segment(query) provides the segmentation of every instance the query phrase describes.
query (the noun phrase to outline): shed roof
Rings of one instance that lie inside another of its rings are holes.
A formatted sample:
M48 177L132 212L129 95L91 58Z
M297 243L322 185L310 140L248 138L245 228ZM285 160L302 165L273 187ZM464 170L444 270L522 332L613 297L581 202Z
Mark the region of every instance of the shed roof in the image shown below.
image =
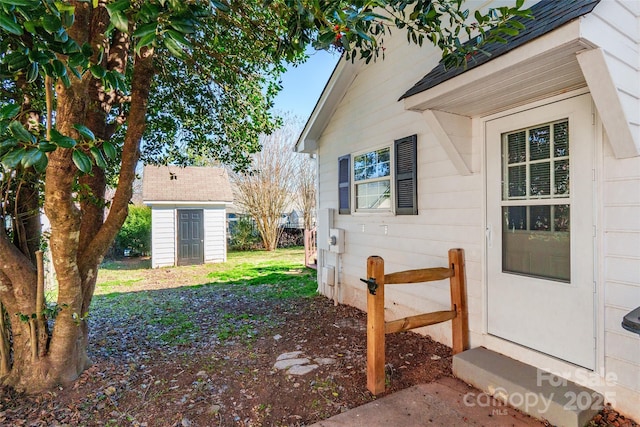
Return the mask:
M523 23L526 27L515 36L503 36L507 43L491 43L481 48L491 55L479 53L469 60L467 67L452 67L446 70L442 61L404 94L399 98L401 100L434 87L441 83L466 72L478 66L488 62L518 47L555 29L574 19L590 13L601 0L574 0L570 1L542 0L530 8L534 19L512 18Z
M233 202L233 194L226 170L216 167L190 167L168 166L145 166L143 173L143 202L153 201L200 202Z

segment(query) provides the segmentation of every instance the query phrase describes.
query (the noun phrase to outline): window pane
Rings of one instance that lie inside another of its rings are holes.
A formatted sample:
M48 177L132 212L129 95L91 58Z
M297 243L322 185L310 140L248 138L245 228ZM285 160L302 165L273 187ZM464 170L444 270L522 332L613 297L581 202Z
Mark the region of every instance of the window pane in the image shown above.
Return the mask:
M563 122L554 124L554 149L555 157L569 156L568 131L568 121Z
M355 181L365 179L365 170L366 164L364 155L354 156L354 177Z
M530 196L534 197L537 196L548 196L550 193L550 162L530 164Z
M570 209L569 205L555 205L554 208L554 231L569 232L570 228Z
M529 133L529 140L530 160L538 160L550 158L550 125L546 125L538 128L531 129Z
M390 149L388 148L383 148L385 149L378 150L377 155L378 153L378 162L382 163L387 162L385 163L389 163L390 159Z
M502 270L506 272L563 281L570 281L570 252L569 205L548 206L533 206L528 208L524 206L502 208L504 218L502 234ZM554 221L557 231L549 231L548 225L551 221L550 216L554 210L556 216ZM523 218L527 208L529 212L530 229L524 229L520 226L527 221ZM558 229L559 224L563 226L562 230Z
M513 207L504 207L503 213L505 220L506 231L525 230L527 229L527 208L523 206L515 206Z
M569 195L569 160L561 160L555 162L555 167L554 165L555 173L554 177L555 183L554 188L555 195Z
M388 176L390 176L390 148L386 148L362 154L354 157L354 177L355 181L359 181L378 178Z
M530 230L543 231L549 231L551 222L551 206L547 205L540 206L530 206Z
M526 161L526 131L521 131L507 135L508 147L508 156L507 156L509 164L522 162Z
M369 179L375 177L375 165L370 165L366 167L365 171L365 179Z
M508 172L508 197L519 197L526 196L526 166L522 165L523 166L515 166L509 167Z
M356 185L356 207L359 209L391 209L390 192L390 180L383 180L374 182L359 184Z

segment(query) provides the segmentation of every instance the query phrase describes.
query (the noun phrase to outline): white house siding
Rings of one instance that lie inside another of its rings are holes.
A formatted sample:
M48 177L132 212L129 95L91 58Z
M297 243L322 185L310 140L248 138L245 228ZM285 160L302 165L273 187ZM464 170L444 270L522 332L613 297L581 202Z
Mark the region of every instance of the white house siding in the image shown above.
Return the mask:
M226 261L226 211L225 206L218 206L204 209L204 238L205 242L204 253L204 263L215 262L222 262Z
M345 229L345 252L339 259L332 253L323 254L326 264L338 267L340 302L366 309L365 285L358 279L366 276L366 258L372 254L384 257L386 272L448 265L447 252L450 248L460 247L465 248L471 324L480 326L482 322L482 281L481 246L483 241L482 180L480 175L460 176L444 151L433 135L420 114L404 110L403 104L397 100L413 82L417 81L440 60L440 55L431 49L408 46L404 38L386 39L385 60L363 67L335 112L331 121L319 141L319 190L320 208L335 208L334 227ZM418 215L363 214L337 215L337 158L343 155L390 144L395 140L413 134L418 135ZM450 294L448 281L426 284L387 286L385 302L387 320L432 311L450 309ZM439 341L451 345L451 326L446 323L432 326L423 330ZM474 333L482 332L474 326Z
M171 207L166 207L152 206L152 268L171 266L175 265L175 208Z
M359 279L366 277L366 258L372 254L384 257L386 272L447 265L447 249L457 247L465 248L471 346L485 345L498 351L507 350L525 362L544 367L550 358L543 360L535 353L487 335L484 329L484 189L482 165L482 140L475 137L473 147L473 175L461 177L419 113L407 112L397 98L434 66L440 58L432 49L408 46L402 37L386 40L386 60L362 68L340 103L318 142L319 168L319 208L334 208L333 227L345 229L345 252L340 255L325 251L320 252L320 265L335 266L339 302L366 309L366 287ZM599 358L596 377L581 382L603 393L622 412L640 420L640 337L622 330L620 323L625 314L640 304L640 158L615 159L609 143L602 140L597 160L598 212L598 298L597 319ZM381 214L338 215L337 163L340 156L390 144L395 140L413 134L418 134L418 216L396 216ZM603 0L592 13L584 18L584 36L604 50L620 98L636 138L640 133L640 1ZM447 309L450 304L448 282L386 287L385 320L431 311ZM419 330L446 344L451 345L450 324L444 323ZM567 372L573 365L551 362L545 366L559 373ZM332 288L321 287L327 296L333 296ZM605 375L613 375L617 380L605 382ZM478 120L474 119L474 133L478 128Z
M608 392L619 410L640 419L640 338L636 335L626 331L620 325L623 315L640 305L640 158L616 159L606 137L602 149L602 176L599 183L601 187L600 231L600 285L599 338L604 341L601 346L601 374L614 376L615 380L599 391ZM640 147L640 0L603 0L591 13L583 18L581 32L584 37L603 49L606 61L636 144Z
M602 216L603 266L601 279L604 283L604 316L605 366L606 372L615 374L619 388L612 389L616 395L620 409L633 414L636 419L640 419L640 337L627 331L620 326L623 316L640 305L640 157L628 159L615 159L608 143L604 143L602 194L603 198ZM625 393L623 389L632 390L633 394Z
M640 0L603 0L592 12L584 17L581 27L581 32L584 38L593 42L604 50L606 62L618 91L618 95L633 135L634 135L636 145L640 148Z

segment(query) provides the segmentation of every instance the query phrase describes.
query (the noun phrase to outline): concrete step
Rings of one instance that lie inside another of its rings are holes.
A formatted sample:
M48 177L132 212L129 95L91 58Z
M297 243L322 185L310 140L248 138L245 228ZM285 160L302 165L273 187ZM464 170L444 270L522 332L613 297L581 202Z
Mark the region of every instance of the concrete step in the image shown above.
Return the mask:
M484 348L478 347L453 356L453 372L457 377L478 388L490 395L538 419L543 419L556 426L582 427L601 410L604 400L602 395L580 385L503 355Z
M455 378L443 377L432 383L418 385L387 395L367 404L350 410L314 424L308 427L423 427L427 426L446 427L543 427L543 423L508 406L486 395L479 400L482 404L475 404L472 397L483 393Z

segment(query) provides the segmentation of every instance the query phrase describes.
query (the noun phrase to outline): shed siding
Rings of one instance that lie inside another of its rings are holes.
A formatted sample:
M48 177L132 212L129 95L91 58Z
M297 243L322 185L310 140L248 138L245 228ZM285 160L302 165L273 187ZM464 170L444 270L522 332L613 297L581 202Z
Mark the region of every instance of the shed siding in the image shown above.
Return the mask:
M152 267L154 268L175 265L175 209L172 207L164 207L152 206Z
M152 268L174 266L176 262L176 209L203 209L204 244L204 262L206 263L226 261L226 205L211 205L207 206L183 204L177 205L160 206L156 205L152 206Z
M224 206L207 208L204 211L204 237L205 243L204 263L215 262L222 262L226 261L226 210Z
M617 0L602 1L591 13L583 18L582 33L585 38L594 42L604 50L607 64L615 84L618 89L618 94L637 145L640 145L640 10L637 2Z

